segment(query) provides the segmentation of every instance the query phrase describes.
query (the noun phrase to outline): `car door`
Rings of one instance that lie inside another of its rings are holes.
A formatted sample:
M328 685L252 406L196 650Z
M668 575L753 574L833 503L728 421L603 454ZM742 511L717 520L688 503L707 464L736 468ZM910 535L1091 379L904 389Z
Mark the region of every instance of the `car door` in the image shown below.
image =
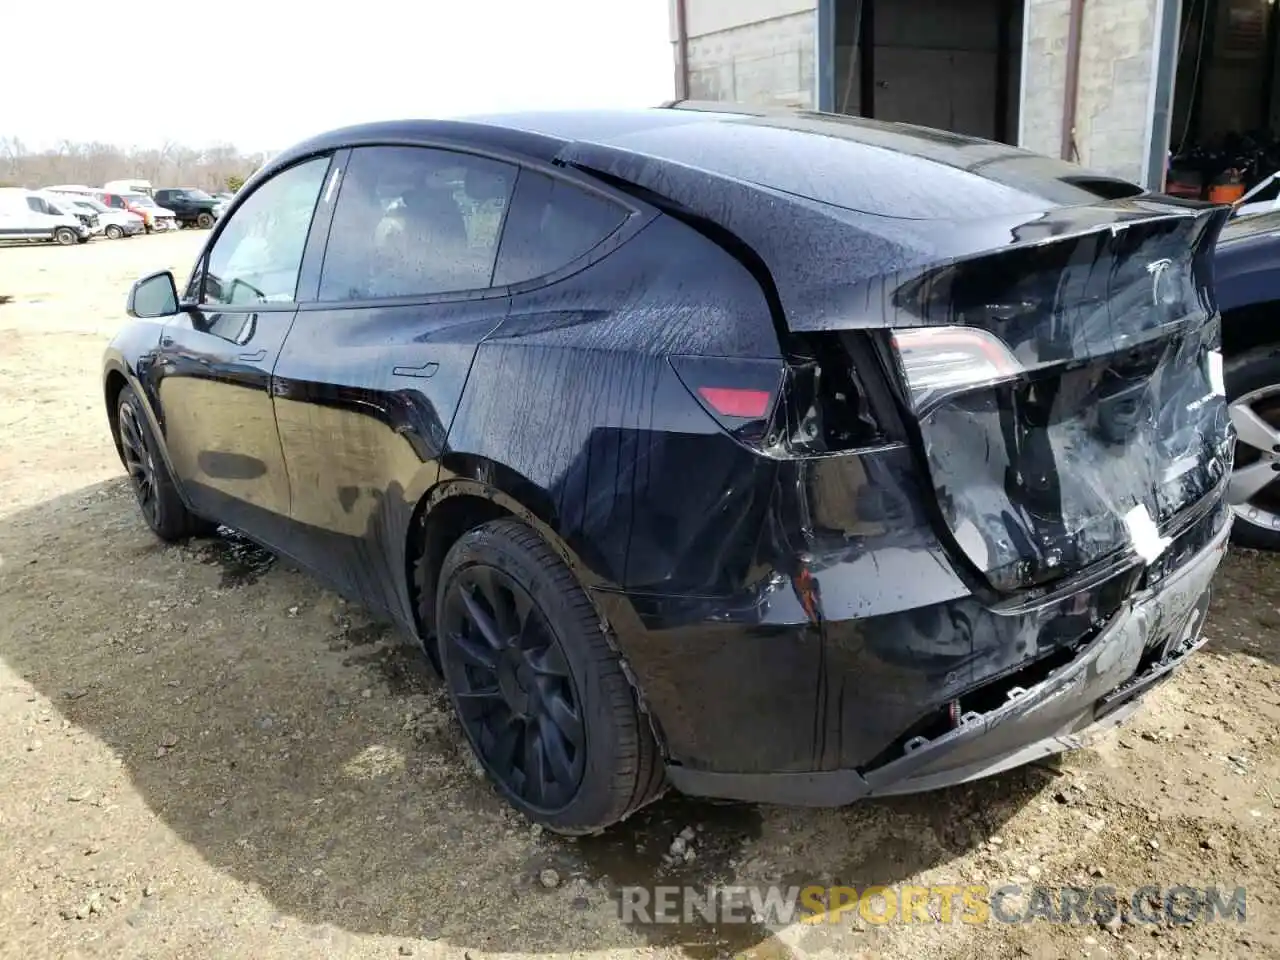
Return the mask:
M291 166L261 183L212 238L188 285L183 310L166 324L161 335L156 360L150 372L157 411L175 474L197 512L242 530L281 549L289 511L290 492L270 396L271 373L297 309L299 280L306 267L309 238L323 233L315 215L332 157L321 155ZM311 256L318 261L320 241Z
M405 531L418 498L436 481L442 448L478 343L506 317L509 299L491 286L499 239L518 169L512 164L473 154L423 147L372 146L353 149L343 171L315 302L303 303L275 370L275 411L293 496L291 516L307 536L305 561L346 593L396 616L407 615L402 592Z

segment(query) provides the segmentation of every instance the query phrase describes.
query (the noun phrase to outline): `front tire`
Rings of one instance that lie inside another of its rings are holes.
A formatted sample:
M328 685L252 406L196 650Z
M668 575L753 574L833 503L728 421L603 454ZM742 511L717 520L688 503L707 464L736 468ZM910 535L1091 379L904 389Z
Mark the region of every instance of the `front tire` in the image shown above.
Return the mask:
M212 533L217 526L191 513L183 503L165 463L159 452L159 447L138 397L131 387L124 386L117 400L117 437L137 503L148 525L160 540L171 542Z
M202 229L210 229L214 224L214 217L209 212L201 212L198 216L196 222L197 226Z
M468 531L450 549L441 567L436 606L440 664L456 713L477 758L501 794L526 817L556 832L572 835L593 832L615 823L662 794L664 783L657 742L594 608L570 570L531 528L515 520L497 520Z
M54 235L54 241L60 245L68 246L74 245L78 242L79 238L75 231L68 227L60 227L55 230Z
M1233 470L1228 497L1236 516L1231 539L1240 545L1270 551L1280 550L1280 347L1266 346L1230 358L1224 365L1224 378L1231 419L1238 436Z
M108 239L117 240L123 238L123 231L120 226L114 224L106 226L105 230L105 235Z

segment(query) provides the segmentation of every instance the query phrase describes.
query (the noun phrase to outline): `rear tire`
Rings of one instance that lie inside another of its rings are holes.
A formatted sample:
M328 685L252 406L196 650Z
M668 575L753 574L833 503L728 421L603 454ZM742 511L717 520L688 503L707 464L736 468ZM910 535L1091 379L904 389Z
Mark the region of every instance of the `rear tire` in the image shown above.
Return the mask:
M204 229L210 229L214 224L214 217L209 212L202 212L198 215L196 223L199 228Z
M1224 365L1224 377L1228 404L1233 405L1251 396L1262 396L1258 403L1249 405L1257 412L1266 414L1263 419L1280 427L1280 346L1266 346L1229 358ZM1234 506L1236 517L1233 525L1232 540L1239 545L1267 551L1280 551L1280 510L1280 506L1271 507L1280 504L1280 469L1276 469L1276 480L1265 490L1266 500L1261 502L1258 496L1248 503ZM1258 451L1241 441L1237 441L1236 454L1237 469L1277 455L1280 451ZM1272 460L1274 466L1280 468L1280 458Z
M456 714L482 767L504 798L528 818L558 833L573 835L604 829L660 796L665 786L657 742L592 604L568 567L532 529L515 519L488 522L464 534L447 553L438 579L436 624L441 668Z
M124 386L117 399L116 431L136 501L148 525L160 540L172 542L213 533L217 525L197 516L187 509L177 491L176 486L159 451L159 447L139 398L130 386Z
M54 233L54 239L57 244L67 246L76 244L79 238L76 232L72 229L68 227L58 227Z
M114 224L106 226L104 233L106 237L113 240L117 240L123 237L123 231L120 226Z

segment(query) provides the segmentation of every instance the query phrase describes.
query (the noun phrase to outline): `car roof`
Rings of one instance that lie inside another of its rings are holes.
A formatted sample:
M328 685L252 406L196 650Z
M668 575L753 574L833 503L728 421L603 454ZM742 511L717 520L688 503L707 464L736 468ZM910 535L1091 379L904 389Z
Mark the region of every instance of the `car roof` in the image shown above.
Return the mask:
M323 134L271 159L262 172L267 173L311 153L344 147L383 143L421 144L454 143L541 160L579 160L582 147L595 147L746 184L863 213L905 219L959 218L1038 210L1140 195L1142 187L1007 145L923 127L818 112L748 108L734 105L683 102L650 108L553 111L475 115L452 120L399 120L349 127Z

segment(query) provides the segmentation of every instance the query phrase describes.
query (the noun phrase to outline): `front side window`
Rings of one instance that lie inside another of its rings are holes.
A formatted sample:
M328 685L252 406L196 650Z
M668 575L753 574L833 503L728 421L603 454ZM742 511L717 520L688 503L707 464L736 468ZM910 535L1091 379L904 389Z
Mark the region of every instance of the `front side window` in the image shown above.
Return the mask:
M200 301L207 304L236 305L289 302L295 299L299 273L313 214L329 164L329 157L319 157L294 166L278 174L255 190L228 220L208 254Z
M491 285L499 238L516 177L516 168L506 163L445 150L413 147L369 147L354 149L339 192L323 266L319 294L322 301L340 301L426 295L482 289Z

